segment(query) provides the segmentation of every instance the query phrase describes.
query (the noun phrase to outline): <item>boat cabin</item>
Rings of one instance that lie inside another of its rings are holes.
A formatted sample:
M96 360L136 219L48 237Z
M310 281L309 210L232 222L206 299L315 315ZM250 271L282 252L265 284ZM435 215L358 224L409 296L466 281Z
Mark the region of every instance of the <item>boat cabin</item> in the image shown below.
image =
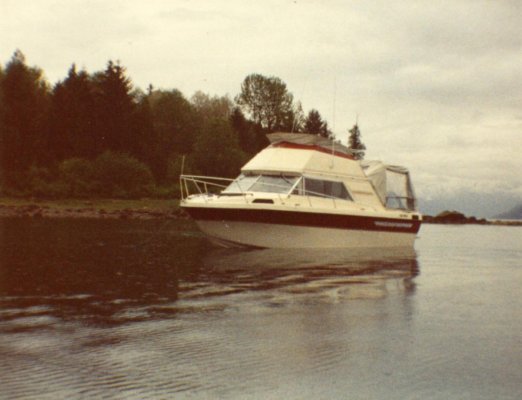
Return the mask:
M253 158L242 168L240 176L220 193L224 196L242 195L247 192L270 193L284 195L311 196L344 200L375 207L383 207L391 209L415 210L415 199L407 168L391 166L378 161L356 161L351 150L337 143L332 146L332 141L313 135L276 133L268 136L272 144Z

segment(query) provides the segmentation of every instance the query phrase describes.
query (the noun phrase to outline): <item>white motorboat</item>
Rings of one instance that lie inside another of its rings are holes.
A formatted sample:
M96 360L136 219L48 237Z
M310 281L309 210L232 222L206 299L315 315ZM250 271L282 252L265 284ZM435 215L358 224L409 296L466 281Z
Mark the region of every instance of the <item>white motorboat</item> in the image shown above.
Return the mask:
M308 134L274 133L267 135L271 143L242 167L241 174L235 179L184 175L180 176L181 198L181 207L194 219L201 230L215 243L226 246L245 246L261 248L352 248L375 247L412 247L423 217L416 209L416 201L408 170L403 167L387 165L379 161L358 161L350 149L328 139Z

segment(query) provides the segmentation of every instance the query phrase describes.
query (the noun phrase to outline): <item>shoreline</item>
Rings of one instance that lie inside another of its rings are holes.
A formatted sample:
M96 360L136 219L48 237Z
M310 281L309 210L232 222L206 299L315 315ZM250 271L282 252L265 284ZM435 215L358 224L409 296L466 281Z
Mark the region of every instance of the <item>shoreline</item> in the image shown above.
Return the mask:
M0 218L15 218L19 217L42 218L80 218L103 219L137 219L141 220L160 219L185 219L189 217L180 209L178 200L164 200L150 199L130 200L108 199L84 200L73 199L65 200L0 199Z

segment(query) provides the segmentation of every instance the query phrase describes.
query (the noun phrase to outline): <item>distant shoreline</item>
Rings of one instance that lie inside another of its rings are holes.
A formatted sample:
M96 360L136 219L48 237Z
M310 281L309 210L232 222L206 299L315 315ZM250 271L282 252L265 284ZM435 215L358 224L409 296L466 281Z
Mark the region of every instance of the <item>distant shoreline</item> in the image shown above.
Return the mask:
M522 226L522 220L509 220L477 218L473 216L468 217L461 213L457 211L444 211L436 216L432 216L426 215L423 216L423 223L432 224L440 224L463 225L475 224L476 225L490 225L513 226Z
M477 222L482 220L463 222L445 222L427 219L422 221L422 224L445 225L485 225L508 226L522 226L522 220L490 220L486 219L485 222Z

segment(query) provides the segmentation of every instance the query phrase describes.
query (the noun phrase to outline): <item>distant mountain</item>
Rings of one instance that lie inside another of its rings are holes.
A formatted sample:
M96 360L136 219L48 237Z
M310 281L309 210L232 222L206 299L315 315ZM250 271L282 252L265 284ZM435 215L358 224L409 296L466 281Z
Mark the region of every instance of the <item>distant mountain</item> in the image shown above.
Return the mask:
M522 204L516 206L509 211L495 216L495 218L504 219L522 219Z

